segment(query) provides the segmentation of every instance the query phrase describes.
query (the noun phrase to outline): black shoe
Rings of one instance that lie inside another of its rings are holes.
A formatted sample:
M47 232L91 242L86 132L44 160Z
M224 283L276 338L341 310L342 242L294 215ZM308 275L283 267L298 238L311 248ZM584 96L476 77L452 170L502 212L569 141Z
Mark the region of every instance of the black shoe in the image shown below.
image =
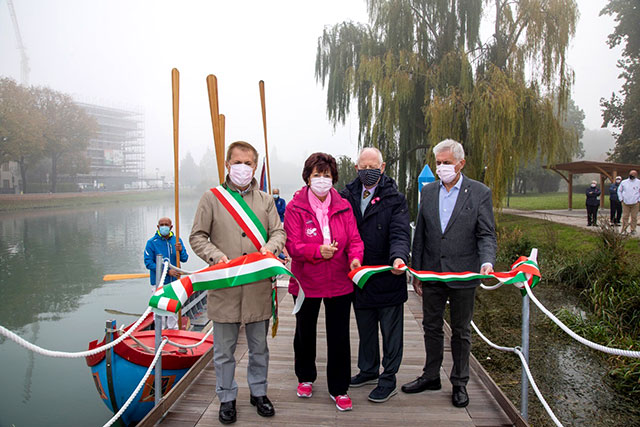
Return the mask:
M256 406L258 415L265 417L270 417L275 414L275 410L271 402L266 395L257 397L253 396L250 397L250 401L251 405Z
M350 387L361 387L368 384L378 384L378 375L367 375L360 372L360 373L350 378Z
M454 406L459 408L466 407L469 403L469 398L465 386L453 386L452 398L452 402Z
M418 377L417 379L402 386L401 389L404 393L417 393L422 392L426 390L441 390L441 382L439 377L432 380L428 380L423 377Z
M223 402L220 404L219 415L219 421L224 424L230 424L236 422L236 400L227 402Z
M385 402L398 393L396 387L378 385L376 388L374 388L368 396L368 400L373 402L380 403Z

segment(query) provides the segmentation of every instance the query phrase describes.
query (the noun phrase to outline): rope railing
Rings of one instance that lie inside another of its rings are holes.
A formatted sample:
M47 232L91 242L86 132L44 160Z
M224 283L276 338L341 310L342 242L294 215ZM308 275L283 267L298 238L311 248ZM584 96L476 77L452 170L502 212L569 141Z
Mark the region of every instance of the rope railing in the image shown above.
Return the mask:
M640 351L633 351L610 347L595 343L579 335L573 331L548 310L534 295L529 285L525 282L525 288L529 296L539 309L567 334L575 340L593 349L613 355L624 356L634 358L640 358Z
M471 321L471 325L477 334L490 346L498 350L503 351L512 352L518 355L531 385L536 395L547 413L558 427L562 427L563 426L554 413L544 398L537 385L531 373L525 357L518 347L506 347L500 346L492 342L481 332L473 321Z

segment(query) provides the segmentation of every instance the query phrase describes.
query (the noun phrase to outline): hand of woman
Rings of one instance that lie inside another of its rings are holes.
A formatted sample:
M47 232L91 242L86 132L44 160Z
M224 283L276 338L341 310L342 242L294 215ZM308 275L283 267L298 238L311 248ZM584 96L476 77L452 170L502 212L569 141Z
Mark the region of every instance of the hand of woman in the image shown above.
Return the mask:
M354 258L350 265L350 270L353 270L357 268L361 267L360 259Z
M320 252L323 258L328 260L332 258L334 254L337 250L337 246L335 246L332 244L330 245L321 245L320 248Z

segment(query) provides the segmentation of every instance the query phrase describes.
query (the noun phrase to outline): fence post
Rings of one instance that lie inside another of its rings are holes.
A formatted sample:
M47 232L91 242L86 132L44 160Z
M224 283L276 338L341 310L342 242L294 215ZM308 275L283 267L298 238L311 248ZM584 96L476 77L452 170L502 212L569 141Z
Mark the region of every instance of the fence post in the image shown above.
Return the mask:
M157 362L155 369L154 403L157 407L162 397L162 358L160 357ZM162 337L162 317L154 313L155 337L155 346L156 352L160 345ZM160 282L163 269L163 262L162 255L157 254L156 257L156 287L161 286Z
M527 363L529 363L529 332L530 310L530 299L528 293L522 297L522 331L521 342L522 352ZM527 422L528 416L528 378L526 374L524 366L522 368L521 391L521 415Z

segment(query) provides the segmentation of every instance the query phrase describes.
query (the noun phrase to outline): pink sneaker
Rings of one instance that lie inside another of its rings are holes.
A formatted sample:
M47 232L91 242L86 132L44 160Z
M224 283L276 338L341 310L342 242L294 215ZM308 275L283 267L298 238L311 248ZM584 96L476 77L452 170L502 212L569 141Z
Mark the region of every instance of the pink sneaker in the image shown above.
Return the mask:
M303 382L298 384L297 391L297 396L301 398L308 398L312 397L312 383L310 382Z
M348 411L352 410L352 402L350 398L347 394L343 395L340 395L336 396L330 395L331 398L336 402L336 406L339 411Z

